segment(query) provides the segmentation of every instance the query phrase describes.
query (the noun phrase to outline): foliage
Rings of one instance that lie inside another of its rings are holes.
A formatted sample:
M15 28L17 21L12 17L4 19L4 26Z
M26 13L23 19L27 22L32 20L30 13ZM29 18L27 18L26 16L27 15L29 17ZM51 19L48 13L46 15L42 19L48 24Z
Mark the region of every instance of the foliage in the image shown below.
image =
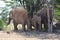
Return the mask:
M55 17L59 22L60 20L60 0L55 0L55 5L56 3L54 10Z
M42 6L44 4L44 0L37 0L37 1L36 0L23 0L23 2L21 0L11 0L11 1L7 1L7 0L1 0L4 1L5 4L7 5L5 7L0 7L0 9L2 12L0 14L1 17L0 19L2 19L4 21L5 24L7 20L7 17L11 8L15 7L16 5L22 5L23 4L23 6L26 6L27 9L28 11L28 15L31 17L33 16L33 13L34 11L37 11L42 8L43 6ZM60 20L60 0L55 0L55 3L56 5L55 5L56 7L54 8L54 15L55 15L55 17L57 20ZM21 4L21 3L23 3ZM19 2L19 3L18 3Z
M0 29L3 29L4 23L4 21L0 19Z
M24 1L19 0L21 4L23 4L24 7L24 2L27 4L25 5L28 11L29 18L30 17L34 16L33 15L33 12L38 11L41 7L42 5L41 0L22 0Z
M14 0L13 1L11 0L12 1L2 0L5 4L5 7L0 7L0 12L1 10L0 15L0 27L1 29L6 25L7 19L9 15L9 11L18 3Z
M55 0L56 5L57 4L60 4L60 0Z

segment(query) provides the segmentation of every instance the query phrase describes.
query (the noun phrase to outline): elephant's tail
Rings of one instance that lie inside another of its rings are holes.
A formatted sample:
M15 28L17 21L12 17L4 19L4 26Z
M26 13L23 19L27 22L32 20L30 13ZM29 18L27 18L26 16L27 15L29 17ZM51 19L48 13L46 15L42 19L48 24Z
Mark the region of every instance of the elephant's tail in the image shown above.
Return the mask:
M9 15L9 19L7 25L9 25L11 20L12 20L12 11L10 11Z
M7 25L9 25L11 20L13 19L11 18L9 18Z

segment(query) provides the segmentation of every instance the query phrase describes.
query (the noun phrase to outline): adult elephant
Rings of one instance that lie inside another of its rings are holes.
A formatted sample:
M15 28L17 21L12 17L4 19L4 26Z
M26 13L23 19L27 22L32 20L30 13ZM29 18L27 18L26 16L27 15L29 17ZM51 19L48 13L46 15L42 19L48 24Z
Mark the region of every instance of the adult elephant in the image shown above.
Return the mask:
M15 8L10 11L9 16L9 20L8 24L10 24L11 18L13 20L14 30L18 30L17 26L18 24L22 24L22 25L24 32L26 28L25 27L26 23L27 25L28 26L29 26L30 23L29 22L27 11L24 7L17 7L19 8ZM29 27L27 27L27 28L31 28Z
M41 27L43 23L44 25L44 31L47 31L48 27L48 19L47 10L47 6L44 7L36 13L39 15L41 15ZM49 12L50 20L50 24L52 23L52 19L53 15L52 17L52 12L51 8L49 8Z
M36 31L38 30L41 31L41 16L39 15L33 15L32 22L32 26L34 26Z

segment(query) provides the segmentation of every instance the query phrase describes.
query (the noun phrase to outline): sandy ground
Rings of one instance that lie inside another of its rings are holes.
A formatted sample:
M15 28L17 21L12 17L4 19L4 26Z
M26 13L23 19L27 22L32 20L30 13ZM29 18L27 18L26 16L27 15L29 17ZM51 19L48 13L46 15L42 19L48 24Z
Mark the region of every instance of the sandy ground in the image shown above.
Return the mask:
M1 31L0 32L0 40L46 40L44 39L49 40L60 40L60 34L56 33L50 33L42 32L32 31L28 32L24 32L20 30L20 31L15 32L11 32L10 34L5 33L7 32Z
M21 29L17 31L12 31L13 29L13 25L12 24L7 27L5 27L5 30L1 31L0 32L0 40L60 40L60 33L51 33L43 32L35 31L31 31L23 32L21 28L21 24L20 26L17 26ZM5 33L8 31L11 33L9 34Z

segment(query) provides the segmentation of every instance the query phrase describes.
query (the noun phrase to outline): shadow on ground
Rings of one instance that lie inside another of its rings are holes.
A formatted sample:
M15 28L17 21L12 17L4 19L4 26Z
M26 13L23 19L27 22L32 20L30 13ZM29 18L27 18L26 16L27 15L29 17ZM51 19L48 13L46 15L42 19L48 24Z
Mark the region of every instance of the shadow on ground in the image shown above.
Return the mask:
M54 32L56 33L50 33L37 31L32 30L34 31L27 31L23 32L22 30L22 26L20 25L18 25L19 30L17 31L12 31L18 34L27 38L36 38L40 39L40 38L45 39L49 38L47 39L54 38L52 39L59 38L60 38L60 33ZM7 31L9 31L13 29L13 25L11 25L7 27Z
M60 33L49 33L45 32L33 31L25 31L25 32L21 30L17 30L19 31L14 31L14 32L19 34L20 35L24 36L28 38L37 38L41 39L40 38L45 39L49 38L47 39L54 38L52 39L56 38L60 38Z

